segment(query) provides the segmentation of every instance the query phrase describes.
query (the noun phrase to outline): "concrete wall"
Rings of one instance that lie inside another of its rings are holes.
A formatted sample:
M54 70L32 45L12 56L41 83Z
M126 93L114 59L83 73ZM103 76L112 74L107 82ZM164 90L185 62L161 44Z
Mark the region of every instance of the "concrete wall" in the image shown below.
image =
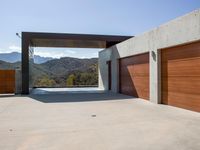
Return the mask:
M21 74L21 70L17 69L15 71L15 94L21 94L22 88L22 81Z
M141 35L135 37L118 44L112 47L99 52L99 85L101 89L108 90L108 70L107 66L106 61L111 60L112 62L112 83L111 88L113 92L118 92L118 59L132 55L141 54L141 53L150 52L150 101L156 103L160 103L160 83L161 85L160 78L160 56L159 54L160 50L166 48L184 44L200 40L200 9L190 13L186 15L173 20L154 29Z

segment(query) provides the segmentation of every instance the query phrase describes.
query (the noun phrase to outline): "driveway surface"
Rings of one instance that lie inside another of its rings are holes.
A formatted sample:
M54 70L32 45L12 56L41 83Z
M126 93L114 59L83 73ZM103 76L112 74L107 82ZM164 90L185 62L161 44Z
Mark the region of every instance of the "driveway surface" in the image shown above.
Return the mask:
M0 150L74 150L200 150L200 113L190 111L165 105L157 105L141 99L129 97L124 95L109 93L73 93L71 94L50 94L23 96L8 96L0 97Z

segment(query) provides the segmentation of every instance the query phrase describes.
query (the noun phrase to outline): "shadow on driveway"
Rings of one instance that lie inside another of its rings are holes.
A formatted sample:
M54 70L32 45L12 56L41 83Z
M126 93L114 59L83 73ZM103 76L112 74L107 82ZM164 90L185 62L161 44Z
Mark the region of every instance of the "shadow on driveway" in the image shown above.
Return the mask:
M58 94L33 94L29 95L29 97L35 100L45 103L55 103L72 102L82 102L97 101L114 100L130 99L134 97L132 97L120 94L110 93L112 92L108 92L106 93L76 93Z

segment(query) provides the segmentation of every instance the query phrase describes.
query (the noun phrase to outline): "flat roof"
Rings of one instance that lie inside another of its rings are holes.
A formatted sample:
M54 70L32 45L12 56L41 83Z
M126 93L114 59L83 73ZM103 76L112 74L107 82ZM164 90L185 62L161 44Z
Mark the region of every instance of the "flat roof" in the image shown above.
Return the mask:
M109 47L126 40L133 37L134 36L130 36L110 35L105 35L85 34L81 34L61 33L54 33L36 32L22 32L22 39L26 39L29 40L30 45L34 47L61 47L80 48L105 48Z

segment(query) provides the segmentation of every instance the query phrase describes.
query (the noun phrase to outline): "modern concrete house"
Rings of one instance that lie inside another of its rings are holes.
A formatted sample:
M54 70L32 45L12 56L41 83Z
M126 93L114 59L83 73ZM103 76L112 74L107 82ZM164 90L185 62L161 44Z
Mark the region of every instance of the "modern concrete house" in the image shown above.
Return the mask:
M112 92L118 92L136 97L142 98L154 103L160 103L174 106L200 112L200 10L195 11L171 21L141 35L137 36L115 45L104 50L99 53L99 84L100 88L107 90L111 89Z
M200 150L200 31L200 9L162 25L150 31L137 36L117 36L95 35L42 33L22 32L22 70L7 70L0 73L0 91L7 92L19 91L23 94L31 94L29 95L0 95L0 150L9 150L13 149L22 150L57 150L61 149L74 150L177 150ZM54 88L52 92L43 94L30 92L31 86L31 65L34 47L78 47L106 48L99 52L99 88L91 92L94 88L83 92L82 91L58 93Z
M118 36L96 35L66 34L44 33L22 32L22 94L28 94L31 87L29 80L29 70L30 60L33 53L33 47L66 47L99 48L106 48L99 52L99 88L106 91L110 90L115 93L120 93L144 99L154 103L160 104L161 103L187 109L200 112L200 10L197 10L186 15L171 21L150 31L134 37L132 36Z

